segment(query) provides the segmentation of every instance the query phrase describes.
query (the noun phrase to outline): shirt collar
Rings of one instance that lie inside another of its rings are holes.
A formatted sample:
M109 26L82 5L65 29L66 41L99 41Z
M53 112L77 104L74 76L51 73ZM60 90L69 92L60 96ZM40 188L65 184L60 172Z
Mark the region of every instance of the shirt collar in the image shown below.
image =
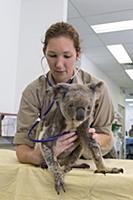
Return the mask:
M77 68L75 68L74 71L74 76L72 80L72 84L73 83L83 84L82 77L81 79L81 74L79 72ZM55 85L55 82L52 76L51 72L50 70L47 74L48 79L51 84L54 85ZM50 85L47 80L47 87L50 87Z

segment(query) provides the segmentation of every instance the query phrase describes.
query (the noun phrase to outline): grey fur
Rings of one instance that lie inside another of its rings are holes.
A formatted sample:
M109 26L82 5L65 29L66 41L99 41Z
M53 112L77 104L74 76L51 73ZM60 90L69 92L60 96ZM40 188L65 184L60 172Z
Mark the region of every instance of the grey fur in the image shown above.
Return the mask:
M58 84L47 91L47 95L51 96L55 96L57 106L55 106L53 110L49 112L45 119L40 123L40 127L38 131L39 137L41 139L45 139L50 136L55 135L61 132L66 131L76 131L79 138L75 141L74 148L71 148L60 155L56 159L53 153L53 146L55 145L55 141L53 142L43 143L40 145L41 151L47 166L52 173L54 177L55 183L55 189L59 195L61 189L65 192L64 181L64 174L71 170L74 164L77 160L83 153L84 151L88 153L93 159L97 169L95 172L100 173L119 173L124 171L122 169L112 168L107 168L104 163L101 152L100 147L92 137L92 134L89 134L87 130L89 126L89 122L90 117L93 113L96 103L97 95L99 95L101 91L103 84L102 82L91 84L86 85L74 84L70 84L62 83Z

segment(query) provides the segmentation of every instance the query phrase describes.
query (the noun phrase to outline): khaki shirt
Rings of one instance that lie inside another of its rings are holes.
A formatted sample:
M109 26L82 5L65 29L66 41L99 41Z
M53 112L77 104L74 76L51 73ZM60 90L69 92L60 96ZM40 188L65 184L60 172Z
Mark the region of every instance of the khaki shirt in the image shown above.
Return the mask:
M50 87L44 75L43 75L28 85L23 92L17 118L17 131L14 139L14 143L17 144L25 144L31 147L34 147L34 143L28 138L28 134L27 134L29 129L38 117L38 116L43 115L47 109L49 105L50 101L46 95L45 91ZM98 97L96 106L93 114L91 117L91 123L90 121L91 127L92 127L96 129L96 133L99 133L112 134L111 128L112 122L114 115L114 111L111 98L110 98L107 87L106 86L104 82L104 86L102 88L102 92L100 93ZM81 70L77 73L76 73L74 77L72 82L74 83L78 83L83 84L90 83L94 81L100 81L83 70ZM54 84L53 80L51 76L51 73L49 71L48 76L48 77L51 83ZM32 137L35 138L35 131L32 131Z

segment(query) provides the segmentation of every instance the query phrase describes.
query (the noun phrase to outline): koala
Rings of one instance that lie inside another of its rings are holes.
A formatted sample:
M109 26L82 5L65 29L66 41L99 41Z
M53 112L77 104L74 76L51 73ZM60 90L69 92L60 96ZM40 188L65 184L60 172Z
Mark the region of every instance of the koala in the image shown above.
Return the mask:
M109 168L105 166L100 147L92 137L92 134L89 134L87 130L89 128L90 120L91 115L93 114L96 103L97 95L102 91L103 82L100 81L97 83L83 85L79 84L74 84L60 83L54 86L47 90L47 95L51 98L53 95L55 103L52 109L44 118L40 123L38 131L38 138L43 140L57 135L58 134L66 133L75 131L78 137L75 142L73 147L66 150L60 155L57 158L53 153L53 148L56 142L56 141L43 142L39 144L43 157L48 168L50 170L54 177L55 184L55 188L58 195L62 189L65 193L64 179L64 175L71 170L76 161L80 158L84 151L88 153L92 158L96 166L96 170L95 173L104 173L102 174L111 173L118 173L123 172L123 168Z

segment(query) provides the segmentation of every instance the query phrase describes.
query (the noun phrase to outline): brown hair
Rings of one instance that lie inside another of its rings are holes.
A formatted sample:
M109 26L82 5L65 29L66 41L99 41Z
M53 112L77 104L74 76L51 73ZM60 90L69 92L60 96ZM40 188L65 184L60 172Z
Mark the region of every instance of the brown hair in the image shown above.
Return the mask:
M69 38L73 40L74 46L77 52L80 52L81 50L79 38L79 34L78 33L73 26L65 22L58 22L54 24L49 27L45 34L45 40L43 42L43 52L45 56L46 49L49 41L49 40L55 37L57 37L64 36Z

